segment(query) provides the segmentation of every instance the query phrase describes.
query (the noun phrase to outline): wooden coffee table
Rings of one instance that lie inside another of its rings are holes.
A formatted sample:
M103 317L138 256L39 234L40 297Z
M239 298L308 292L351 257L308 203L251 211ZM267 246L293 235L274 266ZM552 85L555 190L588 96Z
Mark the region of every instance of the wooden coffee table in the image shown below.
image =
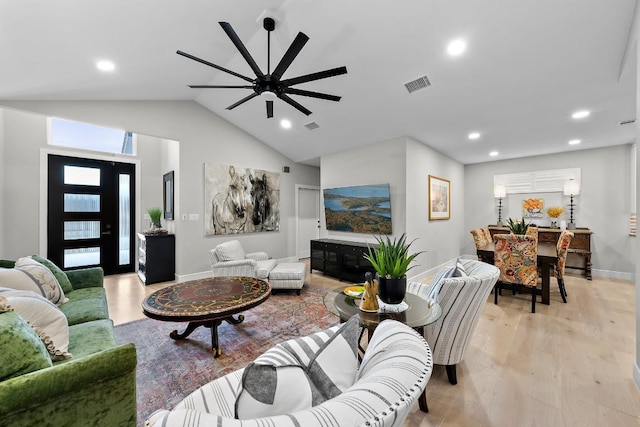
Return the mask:
M218 340L217 327L224 321L233 324L240 324L244 319L244 315L239 315L235 319L233 315L249 309L263 303L270 295L271 287L267 281L249 277L215 277L179 283L166 287L155 292L142 301L142 311L148 317L156 320L178 322L189 322L184 331L180 334L176 329L169 334L172 339L177 340L187 338L199 325L211 329L212 351L215 357L221 356L221 350Z

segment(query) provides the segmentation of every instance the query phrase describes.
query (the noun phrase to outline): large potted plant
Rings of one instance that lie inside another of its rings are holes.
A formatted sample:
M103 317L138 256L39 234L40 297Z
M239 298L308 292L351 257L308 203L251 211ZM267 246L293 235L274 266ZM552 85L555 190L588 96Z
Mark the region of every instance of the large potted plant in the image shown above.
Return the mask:
M403 301L406 291L406 275L407 271L415 266L409 266L416 256L423 252L409 253L409 249L413 241L407 243L406 238L406 232L400 238L391 240L390 236L380 237L375 237L378 243L377 247L368 246L368 253L363 256L370 262L377 274L379 298L385 303L392 304L398 304Z

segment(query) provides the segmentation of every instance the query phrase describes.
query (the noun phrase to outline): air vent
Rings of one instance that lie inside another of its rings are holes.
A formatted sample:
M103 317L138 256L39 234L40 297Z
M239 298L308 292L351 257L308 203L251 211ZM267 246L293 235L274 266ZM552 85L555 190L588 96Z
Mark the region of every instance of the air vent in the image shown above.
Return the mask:
M311 131L316 129L320 127L319 126L316 122L310 122L304 125L307 129Z
M424 89L430 86L431 86L431 84L427 76L426 75L404 84L406 88L409 93L412 93L419 90Z
M625 125L634 123L636 120L634 119L630 119L632 120L628 120L619 122L619 125Z

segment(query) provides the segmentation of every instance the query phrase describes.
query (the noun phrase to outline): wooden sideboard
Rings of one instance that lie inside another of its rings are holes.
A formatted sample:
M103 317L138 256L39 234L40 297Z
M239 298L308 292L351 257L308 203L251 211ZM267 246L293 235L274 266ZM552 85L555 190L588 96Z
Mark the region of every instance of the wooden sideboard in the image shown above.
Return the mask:
M592 281L591 244L591 236L593 232L587 228L579 228L571 230L574 234L569 247L566 268L576 269L585 271L586 278ZM542 242L547 242L556 243L562 230L542 227L538 227L538 239ZM508 227L491 226L488 226L491 235L509 233Z
M375 271L369 262L363 256L368 253L368 247L367 243L328 239L317 239L310 242L311 257L310 264L311 270L316 270L321 271L326 275L356 283L360 283L364 282L364 276L365 272L369 271L375 274ZM377 247L377 244L371 244L370 247Z

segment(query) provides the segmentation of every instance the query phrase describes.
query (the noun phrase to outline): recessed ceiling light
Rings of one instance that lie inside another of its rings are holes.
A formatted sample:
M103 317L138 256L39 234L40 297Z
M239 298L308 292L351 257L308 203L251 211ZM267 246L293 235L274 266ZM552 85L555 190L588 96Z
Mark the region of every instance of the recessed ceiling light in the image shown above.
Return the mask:
M480 137L480 133L476 132L473 132L468 134L468 138L472 140L478 139Z
M573 119L580 119L588 117L590 114L590 112L586 110L581 110L573 113L572 116Z
M101 60L96 63L97 68L102 71L112 71L116 68L113 62L105 60Z
M457 39L450 42L447 47L447 52L452 56L457 56L461 54L465 51L466 47L466 42L461 39Z
M492 151L488 154L492 157L494 157L498 155L500 153L497 151Z
M567 142L571 145L576 145L581 143L581 140L579 139L574 139Z
M285 119L284 119L282 120L281 120L280 124L282 128L287 129L291 128L292 124L289 120Z

